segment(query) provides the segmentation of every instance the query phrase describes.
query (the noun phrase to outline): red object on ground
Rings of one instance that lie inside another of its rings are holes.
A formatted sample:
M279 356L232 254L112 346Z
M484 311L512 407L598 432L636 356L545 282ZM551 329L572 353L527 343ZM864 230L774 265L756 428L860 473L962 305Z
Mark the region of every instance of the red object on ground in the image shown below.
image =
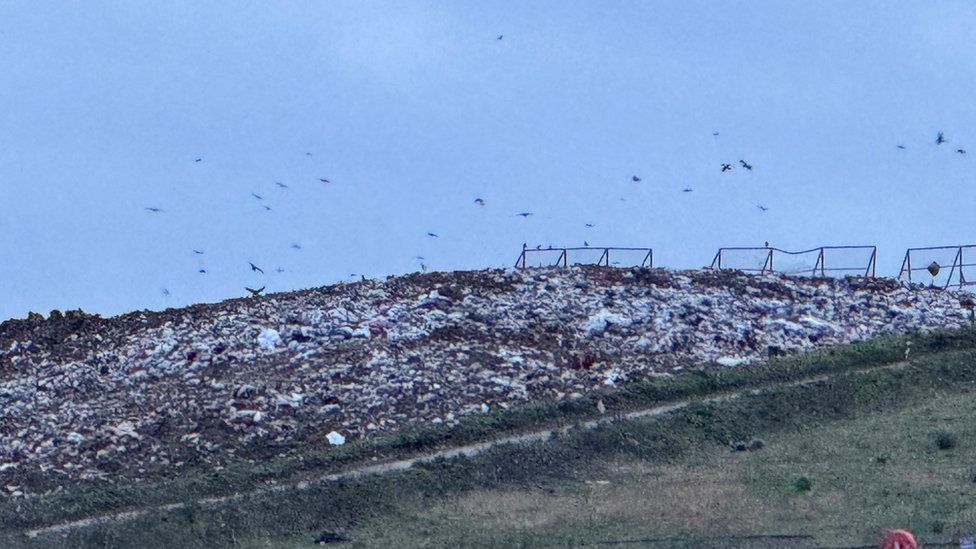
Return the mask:
M918 544L913 534L906 530L891 530L885 534L881 545L881 549L918 549Z

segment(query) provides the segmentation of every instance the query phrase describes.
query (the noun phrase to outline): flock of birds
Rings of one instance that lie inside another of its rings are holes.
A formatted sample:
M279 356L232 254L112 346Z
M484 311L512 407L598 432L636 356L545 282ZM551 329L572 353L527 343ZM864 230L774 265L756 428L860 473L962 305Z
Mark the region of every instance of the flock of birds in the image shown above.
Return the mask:
M755 169L752 164L742 158L736 162L721 162L719 167L720 173L726 173L738 168L751 172ZM261 295L267 287L265 283L258 287L245 286L244 290L254 297ZM265 270L249 260L248 265L251 273L265 274ZM935 141L936 146L942 146L948 142L943 132L938 131ZM427 268L424 257L419 255L414 257L419 263L421 272L426 272ZM143 208L152 214L159 214L165 211L161 208L153 206ZM485 198L477 197L473 202L475 206L482 207L486 206ZM525 219L536 214L529 211L522 211L514 214ZM282 190L290 189L289 185L276 180L275 185ZM263 202L265 197L255 192L250 192L251 196L256 200ZM630 180L634 183L640 183L644 180L638 175L633 175ZM756 204L757 209L764 213L768 211L768 207L762 204ZM317 180L324 184L332 184L331 179L321 177ZM441 238L437 233L429 231L426 237L433 238ZM694 189L690 187L684 187L681 192L690 194ZM297 251L302 249L301 244L294 243L290 246ZM204 255L204 251L197 249L191 249L195 255ZM966 149L958 148L954 151L959 154L966 154ZM585 228L590 229L597 225L591 223L584 223ZM270 206L262 203L262 207L267 211L273 210ZM207 274L207 270L199 267L198 274ZM901 150L906 150L906 145L899 144L895 146ZM166 296L170 295L169 290L165 288L161 291ZM194 158L195 163L203 162L203 158ZM583 240L583 246L589 247L589 241ZM713 137L718 137L720 132L712 132ZM276 271L280 273L284 271L280 266ZM365 280L365 275L359 274L360 279ZM542 249L542 245L538 244L535 249ZM527 243L523 243L523 249L528 248ZM503 36L499 35L496 40L502 40ZM350 277L357 277L354 272ZM313 153L306 153L308 157ZM764 245L769 246L768 242Z

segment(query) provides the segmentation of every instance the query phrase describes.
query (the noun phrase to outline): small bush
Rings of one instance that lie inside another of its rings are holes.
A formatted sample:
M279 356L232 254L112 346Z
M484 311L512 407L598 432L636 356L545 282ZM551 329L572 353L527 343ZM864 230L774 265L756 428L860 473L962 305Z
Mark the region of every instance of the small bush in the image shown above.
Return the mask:
M938 431L933 434L936 446L940 450L947 450L955 448L958 442L957 438L954 434L944 431Z
M812 490L812 481L808 477L804 476L800 476L794 480L792 484L794 488L797 492L806 492Z

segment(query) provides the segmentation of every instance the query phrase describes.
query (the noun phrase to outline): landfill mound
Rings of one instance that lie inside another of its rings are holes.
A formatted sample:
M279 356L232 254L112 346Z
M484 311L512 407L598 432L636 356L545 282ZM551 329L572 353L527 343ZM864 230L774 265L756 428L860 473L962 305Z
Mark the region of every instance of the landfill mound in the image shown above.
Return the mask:
M578 266L566 269L504 270L419 274L152 312L136 312L109 319L74 311L0 323L0 484L15 487L0 494L23 496L25 483L41 486L86 479L135 479L196 464L219 467L240 457L263 458L327 444L326 434L335 431L352 441L420 422L449 425L461 416L532 400L573 398L593 389L691 367L744 367L769 355L852 342L887 332L957 328L970 322L972 302L968 294L905 286L888 279L816 279L705 270L683 271Z

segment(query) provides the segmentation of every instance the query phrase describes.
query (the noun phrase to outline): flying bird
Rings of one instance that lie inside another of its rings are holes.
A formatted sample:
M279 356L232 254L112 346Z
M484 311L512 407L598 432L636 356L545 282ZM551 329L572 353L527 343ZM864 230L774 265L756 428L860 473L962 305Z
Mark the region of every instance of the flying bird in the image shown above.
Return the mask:
M421 262L421 266L422 272L426 272L427 270L427 268L426 264L422 263Z
M275 182L275 183L278 187L286 189L289 188L286 184L279 182Z
M193 249L193 252L198 255L203 255L204 253L204 252L199 250Z
M422 256L417 256L416 255L415 259L422 261L426 259Z
M533 215L533 213L529 212L521 212L516 215L526 218L529 216Z
M170 292L168 289L164 288L162 290L163 295L166 296L170 296Z
M197 163L201 162L202 160L202 158L196 158L195 161Z
M643 180L639 177L635 175L631 177L633 182L639 182Z
M299 250L303 249L302 248L300 244L295 243L290 246L294 249Z
M155 213L158 213L163 211L162 209L155 207L146 207L145 210Z
M585 227L590 228L592 228L596 225L589 223L587 223L586 222Z
M960 154L966 154L966 150L961 148L954 151Z
M250 267L252 271L256 271L261 273L264 274L264 271L253 263L249 262Z
M682 192L687 193L693 192L693 189L689 187L690 188L684 188Z
M942 131L939 131L937 135L936 144L939 145L943 144L943 143L947 141L945 140L944 135Z
M585 239L584 241L584 246L588 247L589 245L587 241Z
M716 131L711 134L716 137L719 136L719 132Z
M904 150L907 148L903 145L900 144L896 146L899 149Z
M431 237L439 238L440 237L436 234L431 232L428 232L427 235Z
M204 269L200 269L199 268L198 273L204 274L208 272Z
M320 181L324 183L330 183L332 182L328 179L323 178L319 178L319 182Z
M306 152L306 155L309 156L313 156L312 153L308 152Z
M272 209L271 207L267 205L263 205L263 208L267 210L265 211L271 211Z
M753 169L753 166L745 161L740 159L739 162L742 166L744 168L750 171Z
M721 167L721 171L723 172L730 171L732 168L731 164L726 163L722 163Z
M246 290L252 294L252 297L256 297L260 295L262 291L267 287L265 286L260 287L262 288L257 289L253 289L249 287L245 287L245 291Z
M476 198L474 201L474 203L479 204L477 205L483 206L485 205L485 201L481 198Z
M501 40L503 39L503 35L498 35L497 40Z
M757 204L757 208L764 212L768 211L768 207L766 207L760 204Z
M259 200L263 200L263 197L257 194L252 192L253 193L251 193L253 197Z
M277 273L281 273L284 272L284 269L280 267L279 266L276 270Z

